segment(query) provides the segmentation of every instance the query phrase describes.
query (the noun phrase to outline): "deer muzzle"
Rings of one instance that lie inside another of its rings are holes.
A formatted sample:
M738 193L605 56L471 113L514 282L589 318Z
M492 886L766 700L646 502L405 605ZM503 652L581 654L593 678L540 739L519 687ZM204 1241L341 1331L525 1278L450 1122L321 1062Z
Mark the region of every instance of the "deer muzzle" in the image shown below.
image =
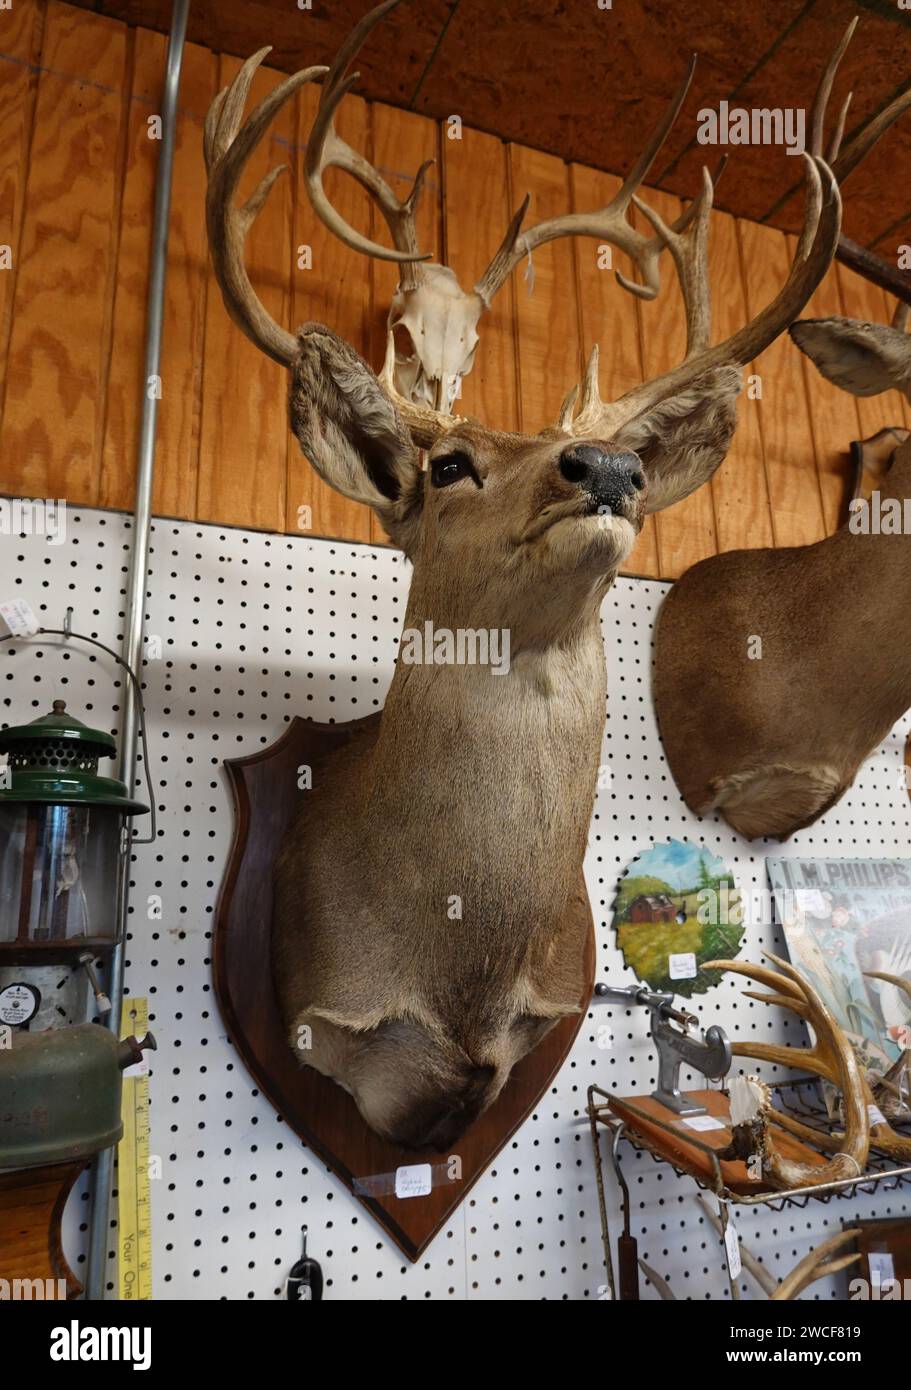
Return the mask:
M574 443L563 450L559 459L559 470L567 481L575 483L591 497L592 512L604 512L625 516L641 499L646 487L645 478L641 463L636 454L629 452L611 453L594 444Z

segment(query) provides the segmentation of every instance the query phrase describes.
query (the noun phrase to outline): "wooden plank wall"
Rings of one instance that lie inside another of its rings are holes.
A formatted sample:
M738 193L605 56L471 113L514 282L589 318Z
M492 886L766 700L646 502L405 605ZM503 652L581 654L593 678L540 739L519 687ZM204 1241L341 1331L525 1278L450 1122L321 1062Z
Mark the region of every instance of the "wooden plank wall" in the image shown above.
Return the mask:
M12 267L0 272L0 493L67 498L72 503L125 510L131 503L141 397L144 315L157 143L148 136L160 95L165 39L52 0L19 0L0 12L0 246L11 247ZM297 532L382 542L376 522L365 510L335 495L315 477L286 428L284 372L249 346L224 313L206 258L202 140L203 117L214 94L237 71L237 61L191 45L186 52L176 159L154 507L158 514L278 531ZM627 570L670 579L719 549L811 543L840 524L848 479L847 444L888 424L911 422L898 393L857 401L825 384L785 338L751 367L762 383L761 399L741 398L739 429L730 455L710 487L648 522ZM596 242L563 240L536 253L532 283L518 271L482 322L482 344L459 409L497 427L534 431L551 422L594 341L601 344L602 393L615 395L676 361L685 337L680 298L672 274L656 303L633 299L598 262ZM512 208L530 191L530 220L605 203L619 184L614 177L467 129L457 141L430 120L349 96L340 119L341 132L375 161L397 192L405 193L420 162L433 157L420 217L420 242L453 265L463 284L471 285L501 239ZM310 213L301 179L301 156L318 97L310 87L287 110L255 159L250 182L274 163L290 164L252 233L247 264L269 312L289 326L319 318L345 334L376 366L383 358L385 312L397 278L394 265L366 260L338 244ZM716 335L725 335L770 299L785 275L794 242L783 233L716 213L712 247ZM820 289L807 312L889 320L885 294L838 266ZM332 171L326 185L347 220L376 236L384 232L364 190ZM680 208L675 197L655 193L653 203L668 221ZM253 94L267 90L277 75L263 69ZM299 268L302 246L312 248L312 269Z

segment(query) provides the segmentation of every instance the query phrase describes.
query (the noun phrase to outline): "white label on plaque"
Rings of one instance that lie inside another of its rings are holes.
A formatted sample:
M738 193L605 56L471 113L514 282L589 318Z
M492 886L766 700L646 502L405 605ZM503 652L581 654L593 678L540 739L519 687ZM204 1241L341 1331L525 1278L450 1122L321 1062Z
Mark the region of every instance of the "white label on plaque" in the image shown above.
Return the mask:
M691 979L697 976L697 966L695 954L693 952L673 954L668 957L669 975L672 980Z
M428 1195L432 1188L432 1169L429 1163L398 1167L395 1173L395 1195L399 1198L410 1198Z
M871 1284L880 1286L895 1279L894 1260L890 1252L871 1252L868 1255Z
M10 635L17 637L29 636L38 632L39 624L27 602L21 597L0 602L0 615Z

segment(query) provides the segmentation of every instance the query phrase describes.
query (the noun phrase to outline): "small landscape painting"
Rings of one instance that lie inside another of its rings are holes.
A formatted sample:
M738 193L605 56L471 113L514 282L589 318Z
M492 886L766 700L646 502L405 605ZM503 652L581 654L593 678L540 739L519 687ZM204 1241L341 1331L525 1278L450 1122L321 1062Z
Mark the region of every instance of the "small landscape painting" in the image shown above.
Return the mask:
M621 880L614 905L614 925L626 965L650 988L688 997L704 993L721 979L720 972L701 970L703 961L736 957L741 947L744 928L742 902L731 872L723 860L702 845L672 840L652 846L636 857Z

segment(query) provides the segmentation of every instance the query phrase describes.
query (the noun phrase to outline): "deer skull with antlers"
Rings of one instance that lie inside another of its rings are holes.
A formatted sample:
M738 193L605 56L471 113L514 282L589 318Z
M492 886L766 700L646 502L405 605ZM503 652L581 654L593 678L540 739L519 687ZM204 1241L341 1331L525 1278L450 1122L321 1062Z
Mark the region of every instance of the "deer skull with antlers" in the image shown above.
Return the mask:
M707 172L694 204L669 228L637 195L683 98L686 82L609 208L534 228L520 239L516 220L483 281L491 293L526 247L567 231L604 238L630 254L642 277L641 294L657 289L659 254L669 248L685 295L688 336L686 361L608 404L599 397L597 351L593 352L581 392L569 392L558 424L533 437L499 432L402 396L395 385L393 334L380 378L326 326L306 324L293 334L267 315L243 267L244 239L278 172L268 175L243 207L233 202L243 167L280 107L323 70L310 68L281 82L244 121L244 105L260 52L214 102L206 124L207 218L214 267L228 312L249 338L290 372L290 423L309 462L332 488L372 508L414 565L405 629L508 630L512 663L500 681L476 664L398 663L382 714L329 760L285 842L276 866L272 946L273 975L291 1046L307 1027L312 1046L294 1054L350 1091L369 1126L398 1145L445 1148L497 1097L515 1064L561 1016L579 1012L585 941L566 922L579 885L600 755L606 688L598 610L647 513L669 506L707 481L721 464L733 432L742 369L795 320L832 260L840 228L839 188L824 160L808 157L805 231L785 284L770 305L726 340L711 346L706 256L713 185ZM644 238L626 217L634 201L649 218L655 234ZM462 906L457 923L446 912L454 894ZM336 163L352 158L329 141ZM334 96L323 111L327 138Z
M429 262L429 254L419 252L415 217L431 160L420 166L406 200L398 200L381 173L337 134L334 120L341 101L359 78L347 70L372 30L402 0L385 0L358 23L328 69L305 157L306 185L313 210L336 237L351 249L372 257L401 263L400 279L389 309L387 324L392 344L392 379L400 396L448 414L460 393L460 380L472 370L479 341L478 324L514 269L542 245L565 236L594 237L628 253L643 279L638 283L617 272L619 284L642 299L654 299L659 290L658 261L667 244L667 229L656 227L656 235L648 237L637 231L627 218L636 191L678 115L695 71L693 62L658 129L617 196L604 208L554 217L522 231L530 200L526 196L507 229L502 243L470 292L463 289L451 267ZM324 189L323 174L331 166L347 171L370 193L391 232L394 249L372 240L350 225L333 207ZM674 227L678 234L711 203L711 189L705 189L703 196ZM691 245L679 242L680 254L697 260L700 254L698 236Z

